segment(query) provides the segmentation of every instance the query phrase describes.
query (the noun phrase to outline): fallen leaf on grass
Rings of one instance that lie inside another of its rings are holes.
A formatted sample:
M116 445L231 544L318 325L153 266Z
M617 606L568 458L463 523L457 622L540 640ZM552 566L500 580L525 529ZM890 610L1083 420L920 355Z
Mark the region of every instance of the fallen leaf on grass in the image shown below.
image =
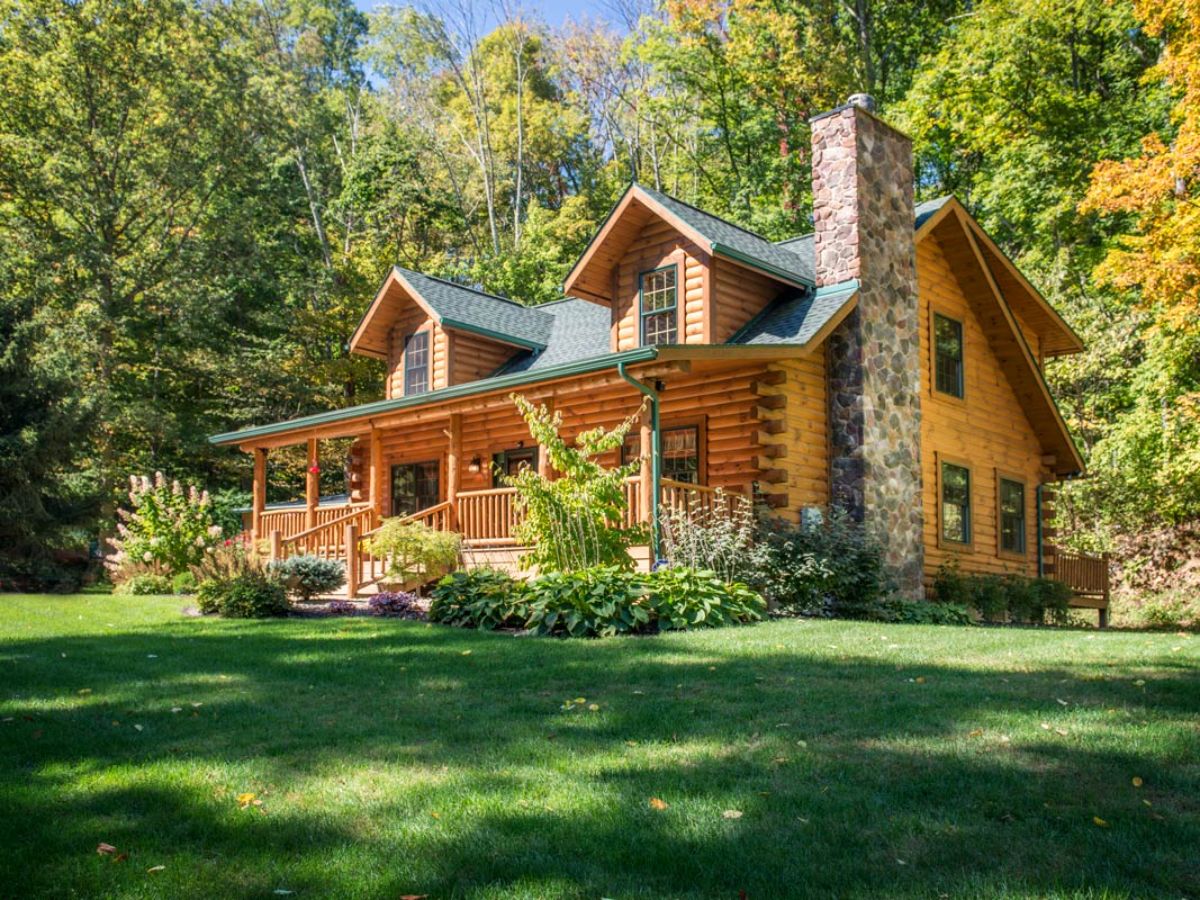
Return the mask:
M471 655L472 651L470 650L465 650L461 652L461 655L465 656L467 655Z
M427 900L429 895L421 894L423 895L408 894L400 896L399 900Z
M150 874L160 872L165 870L165 865L157 865L147 869L147 873Z
M589 710L594 712L599 711L600 707L599 704L593 703L588 706Z
M1099 827L1106 828L1110 827L1109 823L1101 817L1094 816L1092 821L1095 825Z
M294 893L294 891L288 889L278 888L273 891L273 894L278 895L290 895Z
M918 676L915 680L915 684L922 684L926 683L926 678L923 676Z
M134 727L138 732L144 731L144 727L140 724L135 724Z
M92 693L92 689L88 688L84 688L76 692L80 695L86 695Z
M728 819L740 819L743 815L743 811L730 809L724 811L722 814L723 818Z
M968 737L972 738L979 737L983 735L983 730L978 728L973 730L968 733Z
M1142 778L1138 776L1134 776L1131 780L1132 786L1139 788L1143 786L1144 782Z
M439 813L435 811L430 811L430 816L435 819L439 819L441 818L440 813Z
M664 810L668 808L668 803L657 797L652 797L649 801L650 808L657 810Z
M1056 702L1065 707L1069 705L1068 701L1066 701L1060 698L1056 698Z
M262 806L261 801L257 800L255 793L243 793L236 796L236 800L241 809L246 809L252 806Z
M172 707L171 710L172 713L178 713L182 711L182 707Z
M118 849L114 846L105 842L100 842L97 846L96 851L98 855L115 854Z

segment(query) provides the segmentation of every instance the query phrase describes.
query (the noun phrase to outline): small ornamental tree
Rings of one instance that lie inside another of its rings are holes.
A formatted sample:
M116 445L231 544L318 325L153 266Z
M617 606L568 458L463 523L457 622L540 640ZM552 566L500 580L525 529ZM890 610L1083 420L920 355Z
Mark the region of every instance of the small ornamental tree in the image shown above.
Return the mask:
M130 476L129 507L119 509L118 536L113 542L116 552L109 564L114 578L120 579L138 573L173 575L183 572L200 563L209 549L221 539L222 529L214 523L208 494L190 485L185 489L177 480L168 483L160 471L153 479L143 476Z
M625 438L641 414L641 408L612 430L597 428L579 434L571 447L560 436L562 417L515 394L510 396L558 477L549 480L530 468L511 476L498 472L500 482L517 490L516 504L522 518L516 528L516 537L531 548L521 562L525 565L536 565L541 572L570 572L597 566L614 566L631 570L635 564L628 551L631 544L647 540L644 527L621 527L628 504L623 483L641 467L639 459L615 468L604 467L596 458L621 448Z

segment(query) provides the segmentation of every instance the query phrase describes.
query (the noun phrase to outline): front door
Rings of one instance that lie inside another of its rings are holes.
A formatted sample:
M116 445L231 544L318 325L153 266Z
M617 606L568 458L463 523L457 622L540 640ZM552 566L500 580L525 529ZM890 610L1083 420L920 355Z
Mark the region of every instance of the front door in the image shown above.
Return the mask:
M440 503L439 481L440 465L437 460L425 462L393 465L391 469L392 516L407 516Z

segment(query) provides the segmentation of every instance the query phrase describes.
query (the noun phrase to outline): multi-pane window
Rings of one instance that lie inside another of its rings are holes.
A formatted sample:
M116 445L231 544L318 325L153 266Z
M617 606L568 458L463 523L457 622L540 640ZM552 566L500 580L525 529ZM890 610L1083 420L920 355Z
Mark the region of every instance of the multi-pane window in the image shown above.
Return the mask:
M675 265L643 273L639 277L640 285L642 346L677 343L677 273Z
M420 331L408 336L404 345L404 395L420 394L429 390L429 331Z
M392 516L408 516L439 503L439 473L440 465L436 460L418 463L395 465L391 468Z
M699 429L696 425L676 428L666 429L661 432L661 478L693 484L699 484ZM626 437L622 450L622 465L641 457L640 437L636 434L631 434Z
M941 535L943 540L962 544L971 543L971 495L970 472L966 467L944 462L941 467Z
M961 398L964 394L963 361L963 327L961 322L935 313L934 319L935 371L935 387L940 392Z
M1000 532L1000 549L1004 552L1023 555L1026 550L1025 486L1020 482L1000 477L998 492Z
M501 473L508 476L514 476L526 469L538 469L538 447L533 447L512 449L493 454L493 482L495 486L501 486L497 475Z

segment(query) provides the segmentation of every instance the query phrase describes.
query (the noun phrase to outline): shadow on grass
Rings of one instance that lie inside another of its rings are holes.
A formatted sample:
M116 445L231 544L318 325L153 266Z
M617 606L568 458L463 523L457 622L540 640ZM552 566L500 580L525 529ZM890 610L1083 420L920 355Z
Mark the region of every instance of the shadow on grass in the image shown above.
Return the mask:
M2 880L37 893L131 894L146 889L144 868L168 860L155 888L193 895L267 895L283 887L312 896L628 896L759 896L1079 893L1190 896L1198 882L1200 672L1182 660L1154 659L1150 693L1123 669L1071 665L970 668L779 643L780 627L667 638L569 642L487 635L408 623L311 621L261 624L179 623L159 630L9 642L0 649L7 699L0 736L0 830L10 851L0 859ZM113 864L91 853L98 840L138 850L133 864ZM264 807L239 808L241 792L256 792Z

